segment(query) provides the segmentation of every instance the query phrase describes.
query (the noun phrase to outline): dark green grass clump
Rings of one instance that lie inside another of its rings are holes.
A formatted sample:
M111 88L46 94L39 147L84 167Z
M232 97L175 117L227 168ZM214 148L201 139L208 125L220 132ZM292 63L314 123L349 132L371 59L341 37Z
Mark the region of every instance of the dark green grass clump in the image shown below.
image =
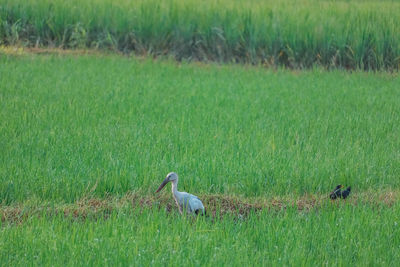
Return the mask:
M91 192L97 197L120 195L132 190L152 194L168 172L175 171L180 175L179 189L196 194L217 194L255 196L301 195L305 193L329 194L335 184L351 184L355 192L399 187L400 144L400 103L399 78L388 74L381 74L311 71L301 73L229 66L221 66L144 61L114 56L19 56L1 56L0 61L0 196L2 204L34 198L72 202Z
M221 0L217 1L173 0L160 1L98 0L71 1L53 0L28 1L24 0L0 0L0 44L10 45L47 46L66 48L99 48L159 56L171 56L177 59L262 64L269 66L282 65L295 68L304 68L320 65L330 68L360 69L371 70L384 69L391 70L399 68L400 56L400 3L393 1L321 1L313 0L289 1L241 1Z

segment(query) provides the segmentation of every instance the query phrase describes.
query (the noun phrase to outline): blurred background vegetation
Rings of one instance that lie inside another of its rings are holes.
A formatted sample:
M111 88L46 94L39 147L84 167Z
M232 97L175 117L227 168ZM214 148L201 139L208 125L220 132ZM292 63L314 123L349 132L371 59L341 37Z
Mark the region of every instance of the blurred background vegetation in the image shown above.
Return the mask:
M309 68L316 65L332 68L375 70L397 70L400 65L400 3L396 1L326 1L306 0L262 1L258 0L244 1L220 0L216 1L180 0L148 1L114 0L0 0L0 45L13 45L34 47L83 48L110 50L159 57L172 57L178 60L192 60L260 64L268 66L284 66L292 68Z

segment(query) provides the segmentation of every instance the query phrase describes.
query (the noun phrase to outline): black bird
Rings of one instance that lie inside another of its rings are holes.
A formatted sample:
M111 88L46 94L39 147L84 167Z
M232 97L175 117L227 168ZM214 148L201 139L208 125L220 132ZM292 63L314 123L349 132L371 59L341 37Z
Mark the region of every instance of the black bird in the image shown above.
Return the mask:
M343 185L337 185L333 191L332 191L330 195L330 199L334 200L338 198L338 197L342 197L341 187L342 189L343 187Z
M340 197L344 199L346 199L349 195L351 191L351 187L350 186L345 189L347 190L343 190L341 193L341 196Z

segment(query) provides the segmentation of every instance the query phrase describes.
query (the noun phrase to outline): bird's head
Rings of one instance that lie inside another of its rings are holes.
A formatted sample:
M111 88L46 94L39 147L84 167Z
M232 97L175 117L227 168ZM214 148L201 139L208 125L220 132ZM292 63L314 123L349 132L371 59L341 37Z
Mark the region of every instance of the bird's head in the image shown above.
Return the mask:
M169 172L171 173L168 173L166 177L157 190L156 193L158 193L168 182L177 180L178 179L178 175L174 172Z
M337 185L335 189L336 190L343 188L343 185L339 184L341 185Z

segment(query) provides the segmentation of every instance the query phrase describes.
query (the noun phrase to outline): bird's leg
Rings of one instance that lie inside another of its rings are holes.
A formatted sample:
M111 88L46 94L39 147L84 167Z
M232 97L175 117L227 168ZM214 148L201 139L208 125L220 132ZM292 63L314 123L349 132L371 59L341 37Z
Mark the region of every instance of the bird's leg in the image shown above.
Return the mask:
M183 214L182 209L178 202L176 198L174 197L176 204L181 215Z
M182 209L178 204L178 209L181 215L183 214Z

